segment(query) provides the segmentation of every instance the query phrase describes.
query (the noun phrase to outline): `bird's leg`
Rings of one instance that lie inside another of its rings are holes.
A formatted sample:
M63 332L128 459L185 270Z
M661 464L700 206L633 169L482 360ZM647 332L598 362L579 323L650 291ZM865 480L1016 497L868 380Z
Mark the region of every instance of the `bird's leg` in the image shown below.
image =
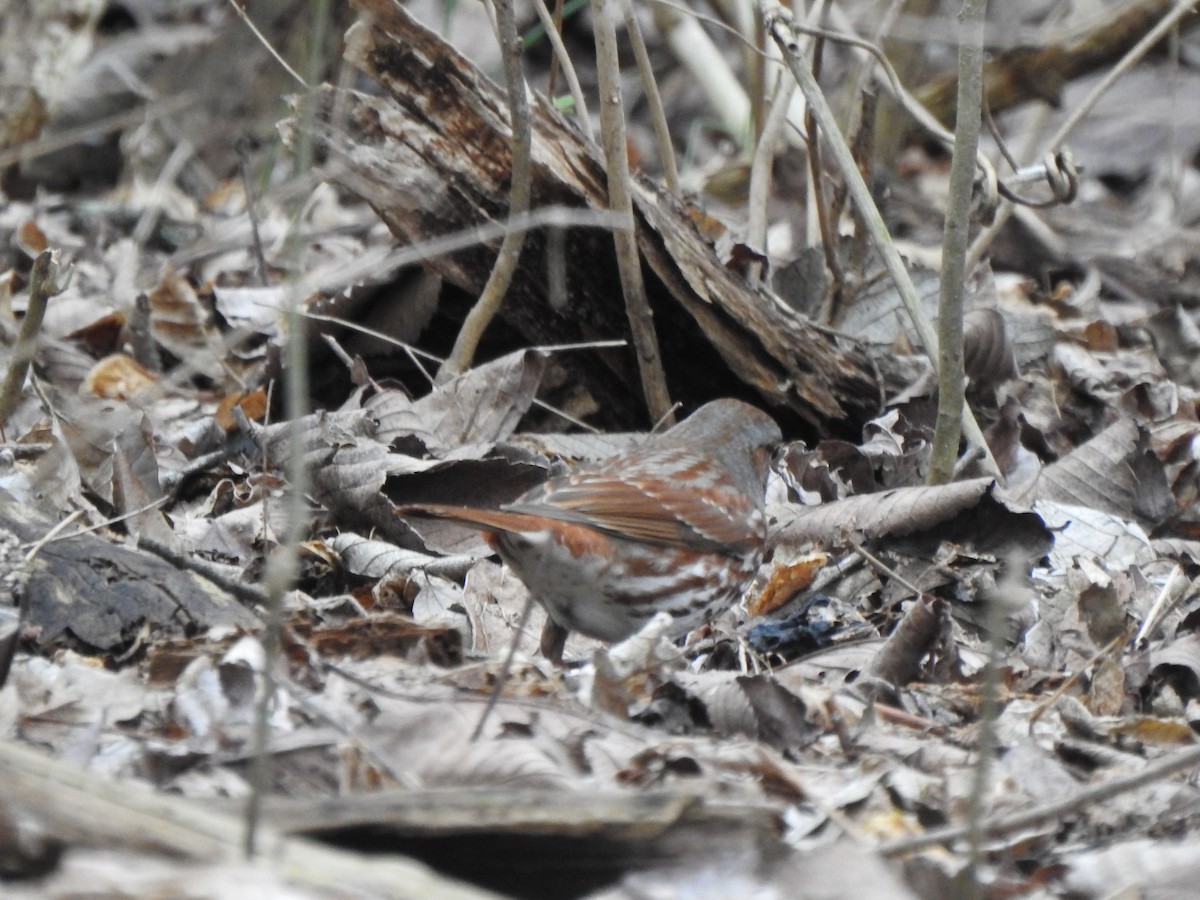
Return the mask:
M552 616L548 615L540 637L539 647L544 657L556 666L561 666L563 662L563 653L569 630L555 621Z

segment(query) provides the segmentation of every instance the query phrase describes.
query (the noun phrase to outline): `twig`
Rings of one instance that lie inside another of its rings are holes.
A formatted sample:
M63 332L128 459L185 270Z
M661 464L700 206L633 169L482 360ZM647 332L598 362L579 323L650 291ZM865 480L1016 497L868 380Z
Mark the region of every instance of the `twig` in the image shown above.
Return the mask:
M183 554L168 546L143 535L138 537L137 546L147 551L180 569L195 572L241 602L257 615L261 614L255 607L266 608L270 603L270 597L263 589L256 585L235 580L228 577L216 567L202 560Z
M976 730L976 756L968 800L967 833L969 851L966 885L969 896L982 900L986 895L980 875L980 867L983 860L984 814L990 774L999 741L995 723L999 715L1001 683L1000 664L1002 632L1010 602L1019 589L1016 583L1015 566L1010 566L1011 574L1003 580L993 594L984 598L986 638L986 658L980 677L982 699ZM964 0L964 5L976 3L986 7L986 0ZM975 20L982 24L983 9L979 9Z
M530 210L532 170L532 130L528 99L521 61L521 44L515 21L513 0L496 0L495 5L499 43L501 48L509 106L512 141L511 187L509 201L509 217L520 216ZM485 330L499 310L517 268L526 233L517 229L506 232L494 266L477 300L464 321L449 357L439 371L437 379L441 384L470 369L477 348Z
M870 248L870 237L857 210L852 210L855 226L845 253L845 263L837 253L832 255L839 268L832 269L831 289L828 299L828 310L822 320L835 325L843 319L845 303L852 299L862 280L862 274L867 271ZM878 94L868 90L863 92L857 107L860 111L861 124L854 136L850 149L859 172L872 172L877 141L876 134ZM835 239L838 232L836 223L840 221L847 196L846 190L838 190L824 218Z
M642 385L651 419L658 419L669 414L671 405L653 321L645 291L632 204L632 187L628 158L615 28L608 12L608 0L593 0L593 24L601 105L600 118L607 173L610 209L620 217L621 225L613 233L621 283Z
M1001 203L992 221L985 226L976 237L968 253L967 267L969 271L977 266L994 240L1004 229L1013 215L1024 212L1013 203ZM1026 139L1017 158L1032 159L1041 143L1041 138L1052 112L1049 106L1042 105L1035 112L1027 129ZM1024 213L1035 222L1042 222L1031 213Z
M256 199L250 172L249 159L249 140L244 137L235 141L235 150L238 158L239 172L242 181L246 212L250 225L259 283L263 286L269 286L268 267L262 242L257 212Z
M300 74L293 69L252 21L247 13L236 0L228 0L237 14L270 54L291 77L307 90L311 87Z
M1056 151L1116 81L1133 67L1187 15L1197 6L1197 0L1179 0L1161 20L1119 60L1089 93L1046 143L1046 152ZM1012 205L1005 204L998 214L995 222L983 233L979 235L971 248L968 259L971 266L981 258L1013 211Z
M1148 765L1141 771L1086 788L1068 797L1010 815L987 818L978 824L979 833L985 838L996 838L1012 832L1059 820L1068 814L1154 782L1180 770L1200 764L1200 744L1196 744ZM885 856L894 857L932 846L957 841L967 836L970 825L954 825L931 830L919 835L885 843L878 847L878 852Z
M1078 682L1085 672L1128 639L1128 632L1124 631L1114 637L1074 671L1054 692L1039 702L1029 715L1027 721L1031 732L1033 727L1046 711L1051 708L1074 685Z
M847 33L813 26L793 20L788 23L790 29L797 33L823 38L863 50L875 58L885 77L881 84L915 121L948 148L953 148L954 137L921 102L905 88L898 74L882 49L872 42ZM721 27L748 46L753 47L737 30L706 16L691 12L668 0L651 0L655 5L687 13L695 18ZM985 154L976 152L976 162L991 178L995 177L994 167ZM856 135L860 116L854 116L846 134ZM771 0L759 0L761 6Z
M754 146L761 138L767 114L768 83L767 72L767 40L761 17L749 3L734 3L729 8L737 20L737 27L750 39L749 44L753 46L752 50L747 47L743 52L742 70L751 101L750 146ZM819 0L811 6L813 15L820 15L829 0ZM777 87L777 78L772 87Z
M67 539L94 530L90 528L81 530L68 535L62 535L64 530L83 515L82 510L76 510L52 527L45 535L28 545L28 549L24 557L24 562L30 562L45 546L56 541Z
M521 638L524 634L535 603L534 597L530 595L526 599L520 614L505 658L496 679L496 683L490 693L486 704L469 738L469 742L475 742L481 737L487 721L497 706L504 687L511 673Z
M1032 100L1056 99L1062 85L1099 70L1121 54L1171 8L1171 0L1128 0L1118 4L1102 4L1106 12L1099 20L1067 33L1044 37L1040 34L1026 44L995 55L988 63L985 77L989 106L998 113ZM921 101L943 121L950 121L953 115L954 75L934 79L920 89ZM1194 28L1200 21L1194 20L1183 24ZM1036 78L1023 77L1029 73L1038 73Z
M554 53L554 59L562 69L575 105L575 119L590 142L594 143L595 139L583 91L558 27L546 5L545 0L533 0L533 7L544 28Z
M303 451L305 421L310 393L307 323L302 311L304 295L297 280L292 283L286 301L284 321L286 326L284 404L289 429L286 474L288 489L285 506L285 525L280 545L267 557L262 585L267 596L265 623L262 633L263 662L251 741L253 759L250 769L251 789L245 805L243 849L248 859L257 855L263 800L269 788L272 758L269 753L270 712L276 696L276 669L281 659L284 595L295 584L300 542L306 520L307 460ZM331 0L319 0L311 5L309 43L305 72L314 83L320 78L326 31L331 17ZM313 121L316 115L316 96L311 92L302 98L298 113L302 121L301 136L296 148L295 170L303 176L313 170ZM291 223L286 246L289 258L300 258L299 213Z
M1149 636L1161 623L1167 614L1181 601L1192 584L1178 563L1173 568L1133 639L1135 646L1142 647Z
M49 298L59 293L62 289L57 283L58 268L53 262L52 250L44 250L34 261L30 275L28 304L19 335L14 347L11 361L3 384L0 388L0 424L6 421L17 405L36 349L37 339L45 314Z
M851 539L849 543L856 553L872 567L877 572L895 581L917 597L923 596L925 592L919 587L889 566L884 561L867 549L861 542Z
M747 245L767 255L767 208L774 160L780 137L786 123L789 106L795 87L794 81L780 78L752 159L749 182ZM762 277L763 264L756 260L749 268L747 279L752 287L757 287Z
M141 248L150 237L157 225L162 214L164 196L168 187L174 183L185 166L194 156L196 150L190 141L183 140L177 143L165 162L147 196L145 207L131 235L134 245Z
M922 310L916 289L894 244L869 188L854 162L851 152L841 137L834 115L795 44L793 26L790 15L773 0L759 0L769 30L783 52L784 60L800 86L819 126L828 139L829 148L850 194L851 199L868 228L872 241L894 283L912 320L919 339L927 355L936 362L938 357L936 333ZM963 406L963 427L970 442L984 451L987 468L994 477L1001 478L1002 474L969 407Z
M468 228L410 246L397 248L381 256L366 254L358 259L301 276L302 291L310 292L334 293L357 282L403 266L421 262L462 249L503 237L514 231L526 231L541 227L564 228L568 227L613 229L620 226L620 217L608 211L575 209L558 206L530 211L503 222L495 222ZM299 238L312 240L319 239L321 234L307 234ZM245 246L241 241L236 246Z
M788 26L796 33L832 41L865 51L877 61L885 76L884 86L889 92L919 124L947 146L952 146L953 136L904 86L902 80L884 51L875 43L844 31L837 31L803 23L792 18ZM669 10L710 24L723 30L755 52L761 52L737 30L711 17L693 11L670 0L652 0L654 7ZM760 8L766 8L760 0ZM768 57L773 62L777 61Z
M842 210L829 203L824 190L824 174L819 135L811 110L806 103L804 118L804 132L807 145L807 183L810 199L807 211L806 244L811 247L819 239L829 276L827 288L815 318L829 325L836 322L836 304L833 299L846 290L845 277L839 258L839 237L836 223ZM823 39L817 38L814 42L812 58L815 78L819 82L824 53ZM866 91L860 94L866 98Z
M546 90L547 96L553 96L555 92L559 58L556 52L551 58ZM561 36L562 27L564 22L565 0L555 0L555 7L552 17L553 30Z
M67 534L62 533L66 526L82 516L82 511L77 510L54 526L47 534L28 545L30 549L26 559L30 559L46 545L60 541L64 541L100 531L139 515L163 506L171 500L168 496L164 496L121 514L101 520L75 530ZM177 562L178 557L175 552L164 547L163 552L158 554L169 561ZM208 575L207 570L195 566L195 571ZM140 543L145 544L150 540L143 538ZM221 587L225 585L210 578ZM181 563L176 563L182 568L187 568Z
M336 324L349 330L356 331L397 347L405 351L413 362L432 384L433 379L429 376L418 357L440 362L437 356L382 332L358 324L343 318L313 313L305 313L306 318ZM554 345L539 345L528 349L550 353L566 351L601 349L624 347L629 343L623 340L613 340ZM538 407L554 414L568 423L584 431L597 432L595 427L536 397L533 402Z
M673 146L665 112L642 31L631 0L620 0L625 25L632 47L645 94L657 143L666 186L671 193L678 193L680 188L679 177Z
M926 41L908 41L892 37L893 28L900 16L928 16L937 9L937 0L891 0L881 12L870 38L883 52L883 56L906 83L913 83L920 74L925 64ZM877 138L877 158L883 167L890 169L900 148L902 113L903 102L893 97L890 103L880 104L872 127ZM866 79L873 76L873 69L865 60L861 60L850 96L858 96L863 93ZM854 108L847 126L847 137L853 142L860 126L869 121Z
M750 130L751 103L739 80L730 69L723 55L696 20L715 21L709 17L698 16L690 9L671 3L654 2L653 7L654 21L664 41L678 60L696 81L722 125L741 147L746 146ZM736 29L728 29L744 42L749 43ZM728 28L722 23L717 23L723 28Z
M929 485L946 484L951 480L958 454L965 408L965 377L963 367L963 290L965 278L965 260L969 242L971 209L981 117L984 20L987 0L964 0L960 13L959 76L955 139L946 205L941 276L939 286L938 355L938 404L935 429L930 456Z

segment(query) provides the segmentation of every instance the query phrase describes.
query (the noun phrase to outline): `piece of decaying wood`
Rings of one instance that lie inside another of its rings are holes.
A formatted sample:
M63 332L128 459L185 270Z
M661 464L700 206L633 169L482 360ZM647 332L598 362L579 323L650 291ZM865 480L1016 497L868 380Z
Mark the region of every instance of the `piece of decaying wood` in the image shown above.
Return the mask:
M344 97L347 120L317 124L317 141L329 161L329 176L368 200L397 237L413 244L506 218L510 155L506 108L500 90L458 53L389 0L355 0L364 17L347 40L353 62L382 86L387 97L353 93ZM721 265L710 243L697 230L683 201L638 177L634 197L638 241L672 396L690 403L746 384L771 406L790 408L816 426L873 415L880 401L879 388L865 353L851 340L818 329ZM567 229L562 243L568 268L569 296L565 308L551 308L546 283L547 233L531 232L519 269L501 315L531 344L560 344L628 336L611 236L597 229ZM597 153L540 95L534 105L534 207L606 208L605 178ZM599 350L571 356L567 363L608 410L642 409L636 364L630 350ZM432 259L427 263L448 281L474 296L481 289L496 253L494 242Z
M242 857L242 817L215 811L187 798L154 792L148 787L103 778L14 742L0 741L0 782L6 786L0 797L0 817L11 823L36 826L62 844L159 852L207 862L236 861ZM397 898L433 898L437 900L488 900L496 894L439 876L420 863L405 858L372 856L334 849L309 840L287 836L266 827L261 832L259 862L293 883L330 892L329 896L369 894Z
M113 543L97 535L88 533L60 537L42 547L30 562L22 600L26 625L37 629L41 641L49 643L66 631L92 648L109 649L126 643L134 629L142 622L152 622L158 635L180 634L218 624L252 629L260 623L256 615L207 579L194 572L180 570L162 559ZM26 545L39 542L50 532L55 522L44 517L34 504L0 501L0 532L10 532Z

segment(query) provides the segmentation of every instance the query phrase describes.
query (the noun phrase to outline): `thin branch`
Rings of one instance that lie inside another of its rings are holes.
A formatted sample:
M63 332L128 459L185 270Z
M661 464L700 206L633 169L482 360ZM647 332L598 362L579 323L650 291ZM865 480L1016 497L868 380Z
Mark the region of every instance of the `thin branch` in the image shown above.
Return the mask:
M512 161L509 217L521 216L530 210L531 203L532 159L532 130L529 104L521 61L521 39L516 27L513 0L496 0L495 6L498 34L503 60L512 134ZM466 317L450 355L438 374L438 381L443 383L464 372L471 366L479 343L487 327L498 312L518 265L525 238L524 231L512 230L505 234L496 262L478 300Z
M783 52L784 60L800 86L819 126L826 136L831 154L845 182L852 201L866 225L873 243L894 283L911 318L920 341L931 360L937 361L937 335L921 307L918 294L872 195L839 130L834 116L795 41L795 32L790 14L772 0L759 0L764 9L764 22ZM1001 472L969 407L964 405L963 426L969 440L985 454L984 459L990 474L1000 478Z
M547 96L553 96L555 92L559 58L556 52L551 58L546 91ZM555 7L552 17L553 30L561 36L564 19L565 0L555 0Z
M298 572L299 546L308 519L306 505L309 475L303 450L305 419L310 403L309 359L306 320L303 314L304 295L298 278L289 287L284 317L287 338L284 350L284 407L288 428L287 493L284 507L286 524L278 547L267 557L261 584L267 597L265 623L260 639L264 654L251 739L253 758L250 770L251 789L244 810L243 850L249 859L261 852L262 802L270 786L272 759L269 750L271 712L276 702L277 684L276 669L281 659L284 595L294 586ZM309 44L305 62L307 77L314 82L320 80L327 29L332 15L332 0L315 0L309 14ZM313 124L316 114L316 96L310 91L301 100L298 114L302 122L293 165L303 178L314 166ZM299 272L302 249L298 213L291 222L286 245L289 258L298 263L289 269Z
M250 170L249 159L250 153L249 140L244 138L235 141L235 150L238 159L239 171L245 197L245 206L250 226L258 281L263 286L269 286L268 266L262 242L257 211L257 204Z
M137 547L153 554L179 569L197 573L222 590L234 597L256 615L262 615L256 607L267 607L271 601L269 595L257 585L240 581L229 577L217 566L206 561L178 551L173 548L142 535L137 538ZM150 506L159 505L164 501L159 501ZM78 532L69 536L76 536Z
M665 112L643 35L631 0L620 0L626 30L629 36L648 105L652 124L654 129L666 186L673 193L677 193L680 188L678 171L673 146Z
M1105 93L1167 35L1171 32L1183 17L1191 13L1197 5L1197 0L1179 0L1163 18L1124 55L1094 87L1046 143L1044 152L1030 157L1034 158L1059 150L1067 138L1094 107ZM1000 209L994 222L976 238L968 256L969 264L974 265L981 258L1013 212L1014 206L1006 203Z
M954 140L953 136L922 103L905 88L898 74L882 49L872 42L848 33L812 26L791 19L788 24L791 30L797 33L826 39L865 51L876 59L884 77L881 84L915 121L948 148L953 148ZM711 18L688 11L696 19L718 25L747 45L753 46L735 30ZM991 161L983 153L977 153L976 163L994 178ZM656 7L660 6L683 12L683 8L667 0L652 0ZM851 128L846 129L846 134L855 134L858 127L858 116L852 116ZM770 1L760 0L760 5Z
M877 44L853 34L806 24L793 19L788 24L794 32L835 42L864 51L875 59L885 76L884 86L889 92L922 127L949 147L953 142L953 136L904 86L899 75L885 53ZM654 6L710 24L721 29L755 52L761 52L737 30L711 17L693 11L668 0L651 0ZM769 62L778 62L773 57L765 56ZM760 8L766 5L760 2Z
M992 767L999 747L999 737L996 724L1000 712L1002 635L1008 611L1017 606L1020 592L1015 571L1010 571L992 595L984 597L985 621L985 662L979 677L981 700L976 728L976 755L968 799L967 831L968 851L967 895L982 900L986 895L980 875L983 856L985 810ZM964 0L962 18L965 32L969 21L978 21L982 31L983 11L971 11L971 20L966 13L968 5L986 6L986 0ZM964 44L969 41L964 34Z
M248 14L236 0L228 0L237 14L270 54L291 77L307 90L311 87L300 74L294 70L258 28L250 18Z
M49 298L59 293L61 289L57 283L57 267L53 262L51 250L44 250L34 261L31 272L29 286L29 298L25 315L4 382L0 389L0 424L6 421L17 405L36 349L38 335L42 325Z
M970 234L971 207L981 120L984 22L987 0L964 0L960 13L959 78L955 135L945 216L941 279L939 284L938 361L938 409L930 459L929 484L944 484L951 480L958 455L965 403L965 377L963 369L963 296L966 257Z
M870 38L871 43L884 49L885 43L902 12L910 5L908 0L888 0L887 6L882 9ZM862 93L866 85L866 80L870 75L870 67L859 57L860 65L856 67L852 82L851 92L854 97ZM861 120L852 109L847 128L848 133L854 134ZM888 59L888 55L883 53L875 59Z
M510 642L507 654L496 677L496 682L469 738L469 742L473 743L479 740L488 720L495 709L514 666L520 641L524 635L534 606L536 602L532 594L526 597Z
M690 9L673 4L655 2L653 6L654 19L661 36L675 57L695 80L722 125L741 148L747 145L750 131L751 103L740 81L730 68L722 54L697 20L713 22L711 18L694 14ZM752 44L734 29L729 29L743 42ZM722 28L729 27L719 23Z
M195 156L195 149L190 141L183 140L176 145L165 162L146 198L144 210L131 235L135 245L140 248L144 246L158 223L162 214L164 200L168 187L174 184L183 168Z
M378 331L341 317L305 312L305 317L312 320L332 323L346 329L360 333L404 351L430 384L434 381L428 374L420 358L442 363L441 358L384 332ZM628 341L616 339L563 344L534 345L530 350L553 354L558 352L628 347ZM532 404L553 414L582 431L599 433L596 427L540 399L535 397Z
M595 139L584 93L558 27L544 0L533 0L534 10L543 26L553 51L554 59L562 69L575 105L575 118L589 141L594 143Z
M983 838L995 838L1024 829L1059 820L1069 814L1160 780L1178 771L1200 765L1200 743L1175 753L1148 765L1141 771L1086 788L1068 797L1007 816L998 816L985 819L977 826ZM885 843L877 848L883 856L894 857L932 846L958 841L967 836L971 826L964 824L937 828L916 836Z
M767 255L767 209L775 154L786 124L788 110L795 87L794 81L780 78L752 159L749 182L747 237L747 245ZM762 262L754 261L749 268L746 278L752 287L757 287L761 279L763 266Z
M855 227L843 254L836 251L840 242L836 225L841 219L847 195L845 190L835 190L833 198L822 217L825 226L834 240L835 252L827 255L827 260L832 259L830 287L822 312L821 321L835 325L842 320L846 303L852 298L868 268L870 241L867 228L861 224L861 216L854 211ZM850 146L852 156L860 173L869 173L873 170L876 141L875 127L878 120L875 112L879 97L874 91L868 90L861 94L858 108L861 123Z
M333 293L365 278L377 277L379 273L426 261L442 255L502 238L513 232L526 232L538 227L615 229L621 226L620 217L608 211L570 208L565 206L539 208L501 222L490 222L426 240L414 245L396 248L381 256L367 255L310 273L302 275L304 289L310 292ZM319 239L319 235L307 235L307 239Z
M1122 631L1081 665L1077 666L1073 672L1048 696L1044 697L1034 708L1027 720L1032 734L1033 727L1040 719L1048 709L1052 708L1068 691L1072 690L1091 669L1106 656L1114 651L1129 639L1129 631Z
M632 188L626 140L615 28L609 13L608 0L593 0L593 23L601 104L600 120L607 172L610 209L621 218L621 226L613 231L621 283L644 392L651 419L655 420L670 415L671 405L652 316L644 288L632 203Z

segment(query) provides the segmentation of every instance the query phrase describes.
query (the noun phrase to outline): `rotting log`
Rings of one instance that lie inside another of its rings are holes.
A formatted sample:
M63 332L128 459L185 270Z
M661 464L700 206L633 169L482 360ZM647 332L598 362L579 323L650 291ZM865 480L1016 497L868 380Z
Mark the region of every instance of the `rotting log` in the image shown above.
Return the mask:
M346 35L350 60L383 88L384 96L324 88L327 109L340 110L337 118L322 117L314 127L331 179L366 199L399 240L413 245L506 218L510 152L507 108L501 90L455 50L389 0L355 0L363 18ZM818 430L856 428L879 408L880 390L866 353L849 338L821 330L721 264L711 244L698 232L685 203L641 176L634 181L638 240L672 396L688 405L718 394L752 394L778 411L789 409ZM548 228L532 231L501 315L531 345L564 344L627 337L628 330L610 235L599 228L570 228L560 233L567 273L567 302L554 309L547 286ZM597 150L539 94L534 105L533 207L605 210L605 179ZM607 410L643 410L635 360L628 348L571 354L570 369ZM431 258L426 262L447 281L474 296L485 284L499 241Z

